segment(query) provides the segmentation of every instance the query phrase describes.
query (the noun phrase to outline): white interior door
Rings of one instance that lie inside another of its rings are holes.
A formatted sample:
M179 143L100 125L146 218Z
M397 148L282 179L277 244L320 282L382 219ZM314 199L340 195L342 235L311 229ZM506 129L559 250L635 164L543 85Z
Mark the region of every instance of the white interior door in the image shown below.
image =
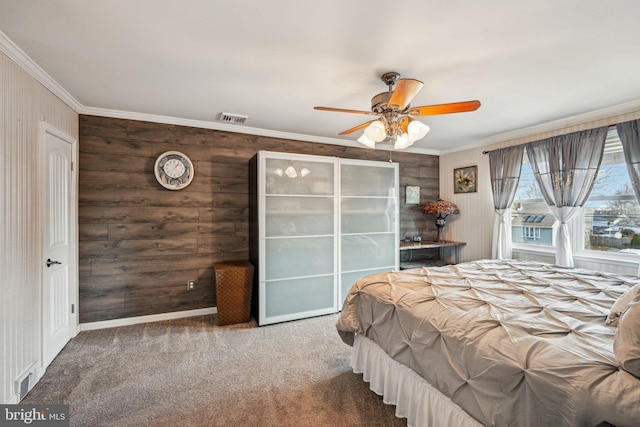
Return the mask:
M51 132L45 130L44 200L44 218L43 283L43 367L46 368L76 332L72 319L72 290L73 272L71 268L73 264L72 253L73 246L72 239L72 185L72 144Z

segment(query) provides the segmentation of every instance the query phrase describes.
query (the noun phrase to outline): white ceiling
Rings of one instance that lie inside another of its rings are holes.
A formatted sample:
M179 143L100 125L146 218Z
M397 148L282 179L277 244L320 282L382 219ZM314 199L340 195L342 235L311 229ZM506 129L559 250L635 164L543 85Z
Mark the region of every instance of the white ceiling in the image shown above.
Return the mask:
M175 0L0 0L0 30L81 105L81 112L106 114L127 112L211 122L213 129L221 111L250 116L242 128L255 132L295 134L299 137L352 145L361 132L340 138L336 134L371 118L363 115L315 111L314 105L369 110L371 97L387 88L378 78L385 71L399 71L403 77L420 79L426 84L411 104L417 106L479 99L483 105L475 112L423 118L432 131L413 148L440 154L489 142L526 129L596 111L640 105L640 2L636 0L578 0L404 1L324 0L312 2L297 0L245 1Z

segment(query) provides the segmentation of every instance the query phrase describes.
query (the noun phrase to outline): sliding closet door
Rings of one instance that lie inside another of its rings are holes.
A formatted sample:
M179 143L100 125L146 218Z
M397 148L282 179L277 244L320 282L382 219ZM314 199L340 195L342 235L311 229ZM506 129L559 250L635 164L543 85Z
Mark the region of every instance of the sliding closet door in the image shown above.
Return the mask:
M373 273L398 269L399 255L398 220L399 216L398 197L398 183L399 177L398 164L392 163L340 159L340 285L338 307L341 309L344 300L351 286L360 278Z
M337 312L337 206L336 202L337 186L337 158L268 152L259 152L258 157L258 183L259 269L259 323L262 325Z

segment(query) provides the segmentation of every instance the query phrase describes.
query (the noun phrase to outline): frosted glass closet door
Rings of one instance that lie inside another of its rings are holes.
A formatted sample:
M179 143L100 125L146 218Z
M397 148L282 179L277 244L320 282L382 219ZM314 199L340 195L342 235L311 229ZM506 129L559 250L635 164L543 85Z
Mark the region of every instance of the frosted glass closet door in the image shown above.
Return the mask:
M259 194L261 220L260 235L259 320L261 325L329 313L337 311L336 301L337 285L337 250L336 159L324 157L262 152L260 195Z
M397 164L348 160L342 160L340 168L340 270L341 274L339 303L340 307L352 285L360 278L370 274L398 269L398 171Z

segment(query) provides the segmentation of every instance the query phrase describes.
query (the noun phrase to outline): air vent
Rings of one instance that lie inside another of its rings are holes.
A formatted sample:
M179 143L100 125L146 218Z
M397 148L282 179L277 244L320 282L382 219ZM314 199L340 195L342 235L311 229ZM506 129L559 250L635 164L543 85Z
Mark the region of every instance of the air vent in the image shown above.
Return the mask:
M236 124L243 124L248 118L248 116L239 114L230 113L222 112L220 116L220 121L227 123Z
M16 393L19 401L21 401L32 388L35 385L37 373L36 371L37 369L35 362L30 367L19 379L15 381L16 385Z
M18 400L21 401L27 394L30 391L31 387L32 380L31 379L32 375L30 374L27 376L21 381L19 383Z

